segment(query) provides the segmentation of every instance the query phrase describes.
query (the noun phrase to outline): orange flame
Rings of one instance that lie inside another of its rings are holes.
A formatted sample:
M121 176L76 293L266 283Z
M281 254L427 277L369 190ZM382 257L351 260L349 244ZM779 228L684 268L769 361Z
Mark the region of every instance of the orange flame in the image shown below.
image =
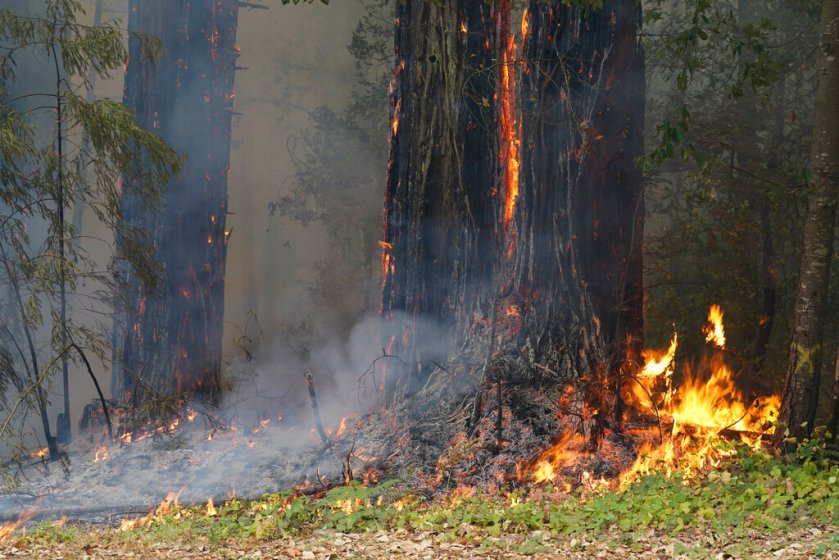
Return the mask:
M668 475L676 468L681 469L687 478L704 468L716 466L723 457L734 451L723 451L712 444L717 435L727 430L744 431L754 434L771 434L774 430L772 424L778 417L780 398L776 395L758 398L748 404L734 382L732 370L724 363L724 354L718 351L709 359L703 362L701 369L708 371L708 375L700 375L685 367L685 378L681 386L675 391L670 388L669 379L673 372L672 362L676 347L676 335L665 355L659 355L649 350L643 351L646 362L643 370L637 377L661 406L660 415L673 421L670 438L656 445L650 441L642 445L635 461L620 477L621 483L631 480L637 475L665 469ZM725 347L723 313L718 305L711 305L708 317L710 325L703 328L708 341L721 350ZM656 395L652 390L656 380L668 379L661 394ZM743 441L751 446L759 445L760 438L744 434ZM648 397L642 401L650 407L654 406Z
M703 328L703 331L706 335L706 342L711 342L719 348L724 348L726 342L723 324L723 319L724 313L721 311L720 306L715 304L710 307L708 317L709 325Z
M208 517L214 517L218 515L217 511L214 505L212 497L211 496L208 500L206 507L206 513Z
M531 480L536 483L549 482L554 482L562 469L572 465L583 455L582 448L585 442L580 434L573 432L566 432L559 437L558 441L549 448L545 450L537 457L529 471Z
M43 458L47 456L49 452L49 449L50 448L46 447L30 454L30 459L33 460Z
M171 514L180 508L179 497L183 489L176 492L169 492L166 498L156 507L152 507L147 515L130 519L123 519L120 524L119 531L125 531L148 526L154 523L159 523L163 521L163 516Z
M98 462L107 460L109 456L107 448L105 446L101 446L95 451L94 463L98 463Z
M391 130L394 137L396 136L398 131L400 114L402 106L402 102L401 98L397 100L396 105L394 111L394 115L391 124Z
M0 543L10 540L19 527L23 526L23 536L25 536L25 524L34 517L37 512L37 507L22 510L15 522L11 522L0 525Z

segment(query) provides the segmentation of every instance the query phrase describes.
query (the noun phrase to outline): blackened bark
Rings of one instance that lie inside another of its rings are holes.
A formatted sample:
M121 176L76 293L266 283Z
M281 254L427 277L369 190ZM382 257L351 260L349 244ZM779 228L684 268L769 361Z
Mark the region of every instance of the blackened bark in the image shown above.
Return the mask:
M836 54L839 47L839 3L825 0L822 4L819 68L819 82L815 101L813 135L811 154L812 177L808 190L807 212L805 218L801 262L795 302L794 318L786 379L779 416L780 422L788 428L789 436L800 441L811 433L816 413L823 347L823 328L827 303L830 262L832 257L839 171L839 95L839 59ZM783 428L776 432L775 443L781 445L786 434Z
M398 372L391 362L384 385L389 399L399 390L411 395L424 385L435 364L463 339L473 320L473 314L488 315L494 296L491 286L499 254L498 149L496 114L496 9L507 3L470 0L443 3L410 0L396 4L396 67L391 96L391 138L384 215L382 315L388 321L383 338L387 352L403 357L407 371Z
M602 10L584 10L567 6L564 2L530 0L527 6L522 80L523 120L521 185L516 217L519 238L516 249L518 291L529 307L522 337L533 358L569 379L590 379L596 392L604 395L604 383L619 383L617 371L629 344L636 352L642 344L643 310L642 274L643 200L640 171L634 160L643 152L644 64L637 37L641 10L633 0L607 0Z
M169 144L189 155L182 175L166 186L162 211L154 214L141 203L138 194L143 186L131 177L126 177L121 201L123 225L144 228L151 234L156 256L163 267L164 281L150 294L136 276L125 273L124 305L115 335L115 390L125 396L136 387L148 396L154 393L141 390L150 385L163 394L193 394L214 403L219 397L226 247L227 180L229 167L231 115L235 61L239 51L235 41L239 6L235 0L131 0L128 26L132 33L146 33L160 39L167 52L157 63L142 55L138 37L131 36L124 102L133 109L141 125L160 134Z

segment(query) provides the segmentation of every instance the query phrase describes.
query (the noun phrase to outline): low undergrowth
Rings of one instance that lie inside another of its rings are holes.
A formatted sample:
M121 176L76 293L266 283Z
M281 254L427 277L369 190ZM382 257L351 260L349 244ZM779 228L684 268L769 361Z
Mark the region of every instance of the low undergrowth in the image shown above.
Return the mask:
M839 463L821 442L806 442L794 456L780 457L742 447L725 463L695 479L685 480L679 471L646 475L620 491L596 483L579 485L570 494L551 485L513 490L505 494L487 495L462 487L432 500L393 480L370 488L355 484L331 490L318 499L287 493L270 494L256 501L231 500L211 510L203 505L173 508L168 514L153 516L144 528L112 533L113 538L161 540L199 538L211 544L236 540L263 541L290 535L305 535L321 529L344 533L382 531L433 532L453 540L474 537L540 533L572 537L599 534L631 541L633 534L677 534L693 529L729 535L780 533L794 528L829 527L828 537L814 552L839 551L839 537L834 529L839 525ZM71 540L85 528L61 528L44 524L14 538L21 540Z

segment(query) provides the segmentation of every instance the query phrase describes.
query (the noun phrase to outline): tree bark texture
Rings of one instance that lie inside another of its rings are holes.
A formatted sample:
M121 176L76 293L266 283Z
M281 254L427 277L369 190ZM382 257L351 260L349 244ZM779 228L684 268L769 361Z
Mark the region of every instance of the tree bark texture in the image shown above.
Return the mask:
M530 351L533 360L543 363L565 378L590 377L601 382L619 383L617 371L628 347L640 351L643 325L642 248L644 205L640 171L634 160L643 153L644 103L644 58L637 39L641 10L633 0L605 0L603 10L573 8L560 1L547 2L532 0L527 3L522 76L522 155L520 196L515 216L519 238L515 248L518 291L527 311L521 344Z
M142 126L155 132L188 156L183 173L166 186L161 212L152 212L140 202L137 192L143 187L130 177L125 178L121 201L122 219L126 225L147 229L163 271L163 281L149 293L138 278L126 273L124 279L123 308L115 328L114 387L124 398L136 390L143 395L193 394L213 403L219 396L224 302L224 279L227 240L225 231L234 73L238 50L236 43L238 3L234 0L131 0L128 26L132 33L145 33L162 41L166 54L155 62L142 55L139 38L131 36L124 99L135 112Z
M839 178L839 98L836 94L839 89L839 2L825 0L822 4L819 53L819 81L815 99L812 147L810 156L812 177L808 189L807 209L804 226L801 262L797 289L786 379L779 417L782 424L788 427L789 435L800 441L812 432L816 412L823 350L823 328L827 306L829 272L832 255L837 193ZM786 431L782 429L776 433L776 443L781 445Z
M497 265L500 242L500 215L498 174L496 13L509 7L508 2L465 0L442 3L410 0L396 4L396 65L391 94L391 137L384 214L382 316L387 320L383 337L387 352L403 357L402 371L390 362L383 386L390 398L397 390L411 394L423 386L437 361L443 359L466 336L475 314L487 315L494 296L491 286Z

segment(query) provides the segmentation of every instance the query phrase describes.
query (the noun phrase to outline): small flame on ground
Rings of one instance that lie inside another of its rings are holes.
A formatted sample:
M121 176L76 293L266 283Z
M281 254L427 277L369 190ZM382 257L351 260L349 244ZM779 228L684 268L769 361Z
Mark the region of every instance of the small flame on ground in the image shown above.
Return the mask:
M42 458L46 457L49 453L49 449L50 448L46 447L42 449L34 452L29 455L30 459L33 460Z
M580 434L570 431L561 435L557 441L550 447L542 452L535 460L532 467L528 469L530 478L535 483L554 482L562 469L575 464L583 453L582 448L585 442Z
M723 457L734 452L721 450L713 444L719 433L727 430L749 432L740 438L748 445L755 447L760 445L761 435L774 432L773 423L778 417L780 399L777 395L760 397L748 404L734 382L733 373L724 360L725 336L723 321L724 314L719 305L711 305L708 316L709 325L703 328L707 342L712 342L719 350L708 360L704 361L701 369L709 371L709 375L699 375L686 366L684 382L674 391L670 385L677 339L675 335L667 352L663 355L645 350L645 367L637 377L647 390L648 397L640 401L649 407L654 408L664 417L672 420L671 436L660 443L646 442L639 450L637 460L620 476L621 484L633 479L638 475L664 469L669 476L678 467L687 479L705 468L717 466ZM655 382L666 377L665 388L658 394L654 392Z
M0 525L0 543L6 542L12 538L16 532L18 528L22 528L22 537L25 537L25 524L34 517L37 512L37 507L23 510L19 515L17 520L15 522L11 522Z
M218 515L218 513L214 505L212 497L211 496L208 500L206 507L206 513L208 517L214 517Z
M99 446L95 452L94 463L98 463L98 462L107 460L109 456L108 453L108 449L104 446Z
M749 403L737 387L732 370L725 362L725 336L722 311L718 305L712 305L708 317L710 323L703 331L716 350L712 356L703 360L695 371L688 367L684 367L684 380L678 388L672 384L678 339L675 333L667 350L643 350L642 355L644 364L636 374L627 376L633 381L626 386L627 403L650 416L654 413L658 423L671 426L668 435L654 428L643 431L645 441L640 445L636 460L619 476L619 484L623 485L641 475L657 471L670 475L678 469L687 480L706 469L717 467L726 456L736 453L735 449L724 449L715 444L719 436L730 436L730 432L740 432L743 443L755 448L761 445L762 436L774 432L773 424L778 418L780 399L777 395L760 397ZM518 478L536 483L557 482L562 470L577 464L586 453L583 435L570 431L560 436L557 441L523 468ZM584 471L580 480L582 488L596 491L609 485L606 480Z

